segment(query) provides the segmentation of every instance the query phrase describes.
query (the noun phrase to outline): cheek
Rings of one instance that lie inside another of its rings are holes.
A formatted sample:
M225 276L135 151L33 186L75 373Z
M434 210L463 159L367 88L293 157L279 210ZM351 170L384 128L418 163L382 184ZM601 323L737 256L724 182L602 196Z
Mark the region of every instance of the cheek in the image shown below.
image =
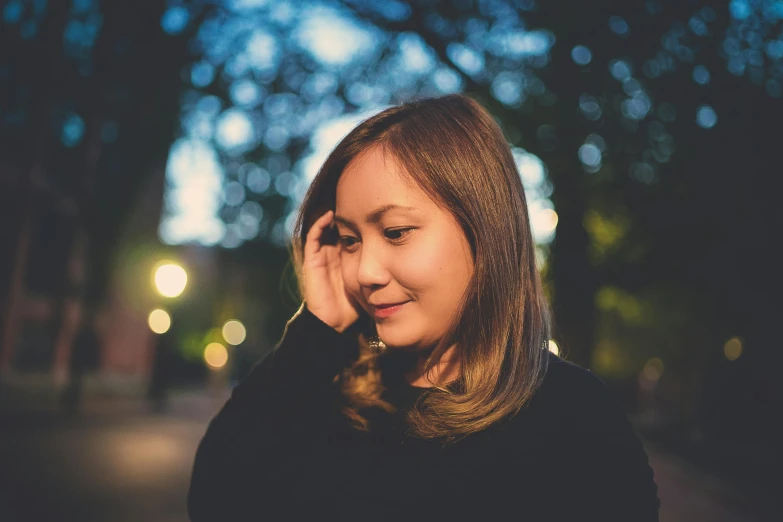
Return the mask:
M356 256L341 254L340 263L341 261L341 273L346 290L355 297L359 297L361 294L356 275L357 273L357 265Z
M450 240L445 236L436 236L411 249L410 253L400 260L396 273L398 281L407 288L415 292L419 292L422 299L426 301L436 302L449 301L459 298L470 276L471 260L465 258L459 242Z

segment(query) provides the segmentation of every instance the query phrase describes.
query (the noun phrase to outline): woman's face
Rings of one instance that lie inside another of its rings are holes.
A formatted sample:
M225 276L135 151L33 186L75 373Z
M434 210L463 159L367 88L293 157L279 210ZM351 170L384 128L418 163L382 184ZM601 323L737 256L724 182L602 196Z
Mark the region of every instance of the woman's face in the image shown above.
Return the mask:
M381 146L374 146L364 151L350 162L342 174L337 185L335 218L340 236L342 273L346 289L375 321L379 337L389 347L417 351L433 347L444 334L472 275L473 261L470 246L461 227L450 213L440 207L409 179L391 154L384 155ZM373 305L403 303L401 307L384 311Z

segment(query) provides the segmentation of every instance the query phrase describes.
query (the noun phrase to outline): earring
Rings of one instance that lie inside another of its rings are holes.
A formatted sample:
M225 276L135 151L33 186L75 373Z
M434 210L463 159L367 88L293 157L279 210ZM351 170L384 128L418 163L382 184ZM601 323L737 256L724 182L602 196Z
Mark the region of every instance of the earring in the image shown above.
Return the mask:
M377 335L374 335L369 338L368 345L371 351L375 353L382 353L386 351L387 347L380 339Z

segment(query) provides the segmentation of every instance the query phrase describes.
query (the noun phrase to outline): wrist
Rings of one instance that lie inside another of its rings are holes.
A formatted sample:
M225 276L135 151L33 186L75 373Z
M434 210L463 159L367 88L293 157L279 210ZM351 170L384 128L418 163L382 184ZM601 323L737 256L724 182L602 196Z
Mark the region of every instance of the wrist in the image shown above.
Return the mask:
M314 316L323 323L335 330L339 333L342 333L348 328L338 324L334 324L333 320L330 320L325 313L321 310L315 309L309 305L305 302L303 302L302 309L306 309L310 314Z

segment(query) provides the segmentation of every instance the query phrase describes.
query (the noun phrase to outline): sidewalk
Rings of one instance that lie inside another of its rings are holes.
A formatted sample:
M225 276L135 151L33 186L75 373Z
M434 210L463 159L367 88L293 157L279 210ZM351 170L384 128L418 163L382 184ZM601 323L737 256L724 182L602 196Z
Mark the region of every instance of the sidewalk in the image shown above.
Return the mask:
M158 414L142 396L117 397L87 394L80 415L68 415L58 409L55 401L29 397L24 401L4 402L0 410L0 468L6 471L0 474L0 519L4 522L30 522L62 520L85 522L187 522L185 500L195 451L210 418L218 411L228 393L211 395L198 390L179 390L171 392L167 410Z
M94 381L85 382L80 409L80 416L87 417L109 415L123 415L148 414L152 411L151 404L147 398L146 383L133 381L123 382ZM0 413L65 415L62 403L63 388L54 384L48 379L40 382L30 381L21 384L12 381L0 383ZM205 409L216 412L228 398L231 390L227 387L193 387L170 388L167 397L167 413L181 413L190 412L194 414L203 413Z
M203 430L211 418L215 415L230 396L230 389L205 390L201 388L182 388L169 391L165 409L157 412L154 406L140 390L134 393L100 392L85 392L79 410L76 414L66 412L60 401L60 394L50 390L46 394L29 390L7 390L0 397L0 424L6 432L29 431L39 433L46 430L75 425L103 425L140 419L160 418L183 419L203 425Z
M771 522L781 520L779 508L769 496L706 472L686 460L644 440L651 467L653 468L661 505L659 516L661 522Z

